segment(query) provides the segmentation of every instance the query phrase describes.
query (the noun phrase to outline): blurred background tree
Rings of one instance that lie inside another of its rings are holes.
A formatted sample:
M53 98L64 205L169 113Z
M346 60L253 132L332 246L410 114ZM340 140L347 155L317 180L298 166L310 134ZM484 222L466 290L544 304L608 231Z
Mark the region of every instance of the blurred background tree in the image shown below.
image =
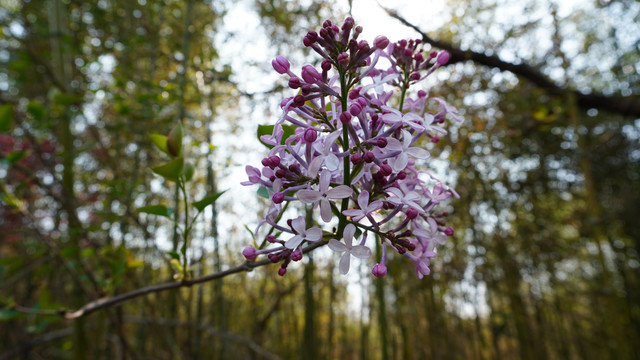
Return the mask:
M253 135L258 124L270 123L277 114L279 98L290 95L282 80L269 72L270 58L287 53L292 62L315 61L301 48L301 37L327 18L341 21L350 10L365 30L383 35L385 28L367 29L364 9L374 4L361 1L0 0L0 358L640 359L640 3L632 1L493 1L493 0L448 0L443 8L431 7L431 14L414 11L411 2L389 2L397 17L415 26L421 33L385 15L374 20L403 26L403 37L416 37L453 54L450 66L439 70L429 95L444 97L464 112L464 121L436 146L428 145L433 157L448 155L444 176L462 196L451 204L456 233L434 261L432 276L416 280L411 265L394 258L389 265L393 270L377 285L370 277L370 265L353 269L348 279L337 275L332 254L319 252L306 266L277 279L273 267L225 278L224 281L143 297L68 323L50 309L72 309L98 298L172 280L166 252L176 247L171 224L156 217L135 213L136 207L159 202L175 207L173 191L147 169L161 160L153 150L148 133L166 134L177 121L184 122L187 149L197 163L193 196L229 189L228 193L198 222L189 254L195 276L213 273L242 262L239 252L249 238L244 226L254 227L259 200L238 186L244 164L259 161L262 150Z

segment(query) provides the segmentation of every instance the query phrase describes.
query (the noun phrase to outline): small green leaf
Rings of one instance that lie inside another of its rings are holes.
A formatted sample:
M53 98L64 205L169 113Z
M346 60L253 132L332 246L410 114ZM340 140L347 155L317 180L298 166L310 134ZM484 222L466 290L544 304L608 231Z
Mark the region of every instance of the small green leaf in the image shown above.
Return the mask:
M10 131L12 126L13 118L12 106L10 104L7 104L0 106L0 133L2 132L6 132Z
M39 102L35 100L33 100L28 103L27 108L27 112L31 114L36 120L41 120L45 117L46 112L45 108Z
M54 103L59 104L65 106L70 106L75 104L81 101L81 99L79 96L63 93L58 93L54 95L53 99Z
M170 251L166 253L173 259L178 260L180 259L180 256L178 252L174 251Z
M257 194L262 197L268 199L269 199L269 194L267 189L265 188L267 187L261 187L257 190Z
M19 312L16 311L12 309L0 309L0 321L8 321L16 318L19 316Z
M136 212L140 213L144 213L161 216L168 217L170 217L173 212L173 209L167 208L166 206L162 205L147 205L149 206L144 206L136 209Z
M226 190L225 191L219 192L215 194L206 196L206 197L199 201L193 203L194 207L200 212L201 212L209 205L214 203Z
M151 168L152 171L157 174L164 177L169 180L177 182L179 178L182 173L182 170L184 166L184 159L181 157L173 160L165 164L161 165Z
M183 134L182 127L181 123L178 123L170 132L167 137L166 143L169 154L174 157L177 157L181 155L182 147L182 138Z
M18 150L20 151L15 151L10 153L6 155L6 159L11 166L20 160L25 156L27 152L24 150Z
M182 173L183 176L185 181L187 181L191 180L193 176L195 171L194 167L190 162L186 162L184 165L184 167Z
M169 155L169 153L167 147L167 136L166 136L159 134L150 134L149 137L153 144L160 150L166 154Z

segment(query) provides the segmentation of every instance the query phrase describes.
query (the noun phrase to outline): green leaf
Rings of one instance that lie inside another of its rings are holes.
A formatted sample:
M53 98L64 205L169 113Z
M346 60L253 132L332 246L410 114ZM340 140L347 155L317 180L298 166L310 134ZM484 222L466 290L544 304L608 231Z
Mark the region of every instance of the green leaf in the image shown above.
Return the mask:
M185 181L187 181L191 180L193 176L195 171L194 167L190 162L186 162L183 169L182 174L183 176Z
M180 259L180 256L178 252L174 251L170 251L166 253L173 259L178 260Z
M200 212L201 212L209 205L214 203L226 190L225 191L219 192L215 194L206 196L206 197L199 201L193 203L194 207Z
M274 125L259 125L258 127L257 136L261 143L270 149L273 148L273 145L265 144L260 138L261 136L266 135L272 135L274 130ZM283 134L281 144L284 144L288 137L294 134L295 130L294 126L290 125L282 125L283 130Z
M140 207L136 209L136 212L141 213L145 213L149 214L162 216L166 217L170 217L173 212L173 209L167 208L166 206L162 205L148 205L146 206Z
M7 104L0 106L0 133L2 132L6 132L10 131L12 126L13 118L12 106L10 104Z
M8 321L16 318L19 316L19 312L16 311L11 309L0 309L0 321Z
M75 104L81 101L81 99L79 96L63 93L58 93L54 95L53 99L54 103L59 104L65 106L70 106Z
M18 150L20 151L15 151L10 153L6 155L6 159L11 166L20 160L25 156L27 152L24 150Z
M150 134L149 137L153 144L160 150L166 154L169 155L169 153L167 147L167 136L159 134Z
M45 117L46 112L45 108L39 102L35 100L33 100L28 103L27 108L27 112L31 114L36 120L41 120Z
M165 164L150 168L153 172L167 179L172 181L177 182L179 178L182 173L182 170L184 166L184 159L181 157L173 160Z
M182 138L183 134L182 127L181 123L178 123L170 132L167 137L166 143L169 154L174 157L177 157L181 155L182 145Z
M265 188L267 187L261 187L257 190L257 194L262 197L268 199L269 199L269 194L267 189Z

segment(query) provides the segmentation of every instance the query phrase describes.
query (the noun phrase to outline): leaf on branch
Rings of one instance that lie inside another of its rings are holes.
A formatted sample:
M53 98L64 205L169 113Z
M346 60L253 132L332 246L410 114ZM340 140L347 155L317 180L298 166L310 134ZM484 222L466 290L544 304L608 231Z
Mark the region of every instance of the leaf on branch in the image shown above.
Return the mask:
M267 187L261 187L257 190L257 194L262 197L268 199L269 199L269 194L267 189L265 188Z
M9 132L11 129L13 118L12 106L8 104L7 104L0 106L0 133L5 132Z
M182 127L179 122L170 132L167 137L166 143L167 149L170 155L174 157L177 157L181 155L182 145L182 138L183 134Z
M164 153L168 155L169 155L169 153L167 147L167 136L166 136L159 134L150 134L149 137L153 144L160 150Z
M172 181L177 182L182 172L184 165L184 160L181 156L165 164L150 168L153 172L167 179Z
M170 251L166 253L171 257L171 258L176 260L180 260L180 256L178 252L174 251Z
M226 190L225 191L219 192L215 194L209 195L202 199L198 201L193 203L194 207L200 212L201 212L209 205L213 204Z
M140 207L136 209L136 212L141 213L145 213L149 214L162 216L166 217L170 217L173 212L173 209L167 208L166 206L162 205L150 205L146 206Z

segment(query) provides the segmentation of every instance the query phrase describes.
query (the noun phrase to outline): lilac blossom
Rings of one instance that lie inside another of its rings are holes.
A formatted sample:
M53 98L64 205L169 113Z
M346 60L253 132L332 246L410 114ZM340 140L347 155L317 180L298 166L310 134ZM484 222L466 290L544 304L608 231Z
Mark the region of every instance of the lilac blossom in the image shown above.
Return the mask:
M249 262L266 255L273 263L281 263L278 275L286 275L288 264L302 260L306 241L322 245L323 231L334 236L327 244L332 250L342 253L339 263L340 273L347 274L351 257L368 258L372 251L364 245L368 233L372 232L382 248L382 256L372 269L372 274L378 278L387 274L387 247L416 263L416 277L421 278L431 273L429 267L439 245L444 244L448 236L453 236L454 230L446 225L447 212L436 212L441 203L452 196L459 198L454 190L416 165L429 162L430 153L424 148L426 142L438 143L447 133L443 125L445 116L460 121L457 109L441 98L430 98L426 90L418 87L420 82L450 59L447 52L424 52L421 40L403 40L393 43L383 36L376 37L372 45L358 38L362 28L356 27L352 18L347 18L341 27L326 20L319 31L309 31L301 42L321 57L320 66L304 65L299 73L294 73L287 58L279 54L271 63L275 71L288 78L288 85L295 93L281 101L282 114L276 119L272 132L259 138L272 149L262 161L262 168L249 166L245 169L248 179L241 185L262 187L261 194L267 195L271 205L255 231L255 243L262 243L261 248L247 247L242 253ZM302 217L289 218L290 209L300 209L295 204L312 205L314 210L319 208L319 217L324 224L316 226ZM353 245L356 230L363 231L360 245Z

